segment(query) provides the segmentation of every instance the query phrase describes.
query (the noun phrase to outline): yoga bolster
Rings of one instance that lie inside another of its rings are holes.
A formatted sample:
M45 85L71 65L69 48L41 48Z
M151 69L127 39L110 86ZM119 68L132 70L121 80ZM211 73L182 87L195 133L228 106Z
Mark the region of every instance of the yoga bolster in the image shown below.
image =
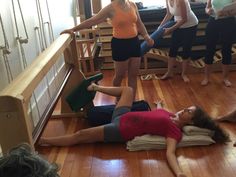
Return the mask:
M167 22L161 26L150 35L150 36L154 41L154 45L152 46L148 46L147 42L145 41L144 40L141 44L141 56L145 55L151 48L156 48L158 45L158 40L163 37L164 29L164 28L168 28L174 25L176 23L173 21L169 21Z
M101 73L95 75L83 80L80 84L76 86L66 98L66 100L72 110L72 111L76 112L90 102L92 102L95 96L96 92L94 91L88 91L87 88L93 81L96 82L102 79L103 78L103 74Z
M87 113L87 119L90 125L93 126L97 126L107 124L111 122L112 115L115 108L115 105L105 105L103 106L96 106L91 108ZM146 101L142 100L138 101L135 101L132 106L131 109L131 111L150 111L151 109L149 105Z

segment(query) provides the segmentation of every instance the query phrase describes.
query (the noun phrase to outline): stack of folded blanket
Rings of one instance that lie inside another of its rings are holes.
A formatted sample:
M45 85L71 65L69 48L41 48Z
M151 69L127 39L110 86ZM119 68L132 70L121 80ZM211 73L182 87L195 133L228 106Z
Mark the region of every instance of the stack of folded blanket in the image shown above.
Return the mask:
M214 136L214 131L212 131L208 129L201 128L194 126L186 126L184 127L183 128L183 135L182 140L178 143L177 147L196 146L205 145L209 145L215 143L215 142L212 138L213 134ZM127 149L130 151L149 150L154 149L165 149L166 147L166 141L165 137L163 137L155 135L142 135L144 136L135 137L134 139L127 142Z

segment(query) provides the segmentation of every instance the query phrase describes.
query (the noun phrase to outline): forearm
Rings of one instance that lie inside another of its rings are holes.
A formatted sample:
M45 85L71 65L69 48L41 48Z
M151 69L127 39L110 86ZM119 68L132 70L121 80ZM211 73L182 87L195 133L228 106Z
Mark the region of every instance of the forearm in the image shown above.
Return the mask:
M95 21L94 23L92 20L87 20L78 25L70 29L74 32L84 29L89 28L94 25L95 25Z
M167 160L170 167L172 169L176 176L178 176L178 174L182 174L183 172L179 165L179 164L176 157L175 153L167 153Z
M168 31L172 32L182 26L186 21L187 20L180 20L176 22L175 25L174 25L168 29L170 30Z
M141 22L140 21L137 25L138 30L141 35L142 35L145 40L148 40L150 37L143 23Z
M169 14L166 14L164 18L159 26L161 26L171 19L173 16Z

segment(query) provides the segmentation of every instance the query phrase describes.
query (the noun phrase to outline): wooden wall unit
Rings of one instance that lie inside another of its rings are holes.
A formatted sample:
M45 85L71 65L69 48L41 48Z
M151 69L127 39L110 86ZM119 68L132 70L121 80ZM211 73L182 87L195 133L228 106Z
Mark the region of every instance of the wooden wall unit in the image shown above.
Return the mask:
M205 29L208 21L208 17L205 13L205 3L197 3L193 4L190 4L199 21L197 32L197 36L194 42L192 49L192 59L190 62L190 72L201 72L204 67L204 57L206 48L205 43ZM163 37L165 38L160 39L158 48L153 48L144 56L142 61L140 70L140 74L157 73L161 74L165 73L167 68L168 52L171 40L171 35ZM110 43L112 36L112 26L108 23L103 23L98 25L99 33L99 39L102 44L102 48L99 56L106 58L103 65L103 69L114 69L111 54L111 48ZM166 11L165 9L142 9L144 10L139 10L140 16L149 34L153 33L157 29L165 15ZM213 66L215 71L221 70L220 66L222 57L220 50L221 46L217 46L217 51L214 58L214 62L219 64ZM232 71L236 69L235 62L236 64L235 53L235 46L232 48L233 64L231 67ZM181 55L182 49L180 48L177 60L181 65L182 60ZM180 66L176 68L176 72L181 72L181 68ZM143 38L140 36L141 42Z
M97 28L99 32L99 41L101 44L101 50L99 56L103 58L104 58L103 66L102 69L114 69L112 57L111 47L112 31L112 26L108 22L104 22L98 25L97 24Z
M99 13L98 12L102 9L102 5L101 0L90 0L92 1L91 4L92 2L92 6L93 14Z
M88 4L91 4L91 14L92 16L97 13L101 10L102 6L101 0L78 0L78 8L77 6L79 14L79 15L81 22L85 20L86 20L86 13L85 11L87 10L85 9L89 7L84 7ZM88 13L90 14L90 12L87 12ZM91 2L88 2L89 1Z
M96 29L87 29L79 31L79 37L76 41L77 50L78 56L78 58L80 65L81 70L85 76L90 76L96 74L100 72L100 66L99 61L100 63L99 56L100 48L98 38L98 30Z

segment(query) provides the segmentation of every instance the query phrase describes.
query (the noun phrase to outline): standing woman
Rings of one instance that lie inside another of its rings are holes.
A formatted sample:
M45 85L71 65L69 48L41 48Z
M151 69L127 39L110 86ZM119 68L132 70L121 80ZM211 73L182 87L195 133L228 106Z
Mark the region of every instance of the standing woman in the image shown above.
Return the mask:
M206 8L205 10L208 15L210 15L207 27L206 28L206 41L205 70L205 76L201 84L205 86L209 83L210 69L211 66L213 62L213 57L215 53L216 45L220 37L220 41L222 45L222 64L223 78L223 82L225 86L229 87L232 85L228 78L229 69L228 68L231 63L232 58L231 51L235 36L236 24L235 17L232 15L236 15L236 14L232 14L228 13L224 14L221 10L224 6L228 5L236 1L234 0L208 0L207 3Z
M189 57L190 59L192 44L195 38L197 29L198 21L197 17L195 15L191 9L190 5L188 0L166 0L166 11L167 9L166 15L160 25L164 24L174 16L174 19L176 23L175 25L169 28L166 28L165 31L164 35L167 35L172 33L170 50L169 51L168 67L168 71L160 78L164 80L173 77L173 68L175 64L175 62L179 47L183 46L181 47L183 48L183 52L182 59L183 57L182 67L182 77L184 81L185 82L189 82L189 78L186 75L186 73Z
M128 71L128 86L132 87L134 94L134 100L137 86L137 76L139 71L141 59L140 44L138 36L139 32L151 47L154 43L147 32L145 27L140 18L139 13L137 7L135 3L128 0L115 0L105 7L96 15L78 25L73 28L63 31L63 33L72 33L78 31L82 29L87 28L105 21L109 18L111 22L113 29L113 37L111 43L112 53L112 57L114 61L115 73L113 80L113 86L120 86L122 81Z

